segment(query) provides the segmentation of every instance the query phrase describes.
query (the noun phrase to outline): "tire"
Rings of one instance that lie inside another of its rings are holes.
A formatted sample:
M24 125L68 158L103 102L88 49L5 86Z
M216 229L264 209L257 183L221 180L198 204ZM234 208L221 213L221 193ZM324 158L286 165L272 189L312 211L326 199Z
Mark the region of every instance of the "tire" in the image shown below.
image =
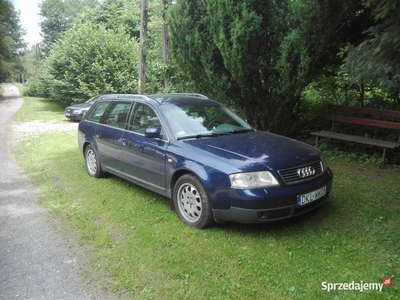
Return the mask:
M87 173L91 176L96 178L100 178L105 176L105 172L102 169L100 163L97 152L92 145L88 145L85 150L85 162Z
M188 225L201 229L211 226L214 222L212 210L208 195L201 182L194 176L190 174L187 174L180 177L177 181L174 188L173 199L174 205L178 215L181 220Z

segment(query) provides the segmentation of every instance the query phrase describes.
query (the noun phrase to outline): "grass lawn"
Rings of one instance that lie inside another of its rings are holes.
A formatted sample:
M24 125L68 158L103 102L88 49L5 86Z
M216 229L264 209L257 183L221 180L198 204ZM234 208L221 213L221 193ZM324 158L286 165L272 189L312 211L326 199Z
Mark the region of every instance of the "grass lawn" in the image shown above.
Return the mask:
M95 179L87 176L82 155L78 151L76 132L43 133L18 143L13 150L20 165L28 174L38 190L39 200L52 216L60 221L65 231L73 232L89 263L82 272L90 272L105 291L115 293L123 298L140 299L399 299L400 291L400 167L379 168L374 165L348 161L335 157L330 164L335 176L333 189L329 201L315 212L291 221L264 225L220 224L206 230L199 230L184 225L170 209L168 199L112 176L105 179ZM17 123L43 118L43 120L63 120L62 107L48 101L35 98L25 98L25 104L15 117ZM324 291L322 283L380 283L387 275L394 283L380 291ZM41 110L46 113L36 113Z

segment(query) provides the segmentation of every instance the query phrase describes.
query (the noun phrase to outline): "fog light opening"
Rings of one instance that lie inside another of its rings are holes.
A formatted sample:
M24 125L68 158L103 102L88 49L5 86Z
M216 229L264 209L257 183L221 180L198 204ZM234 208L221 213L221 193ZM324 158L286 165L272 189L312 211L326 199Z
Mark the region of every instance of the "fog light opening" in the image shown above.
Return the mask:
M261 219L267 219L267 212L258 212L258 218Z

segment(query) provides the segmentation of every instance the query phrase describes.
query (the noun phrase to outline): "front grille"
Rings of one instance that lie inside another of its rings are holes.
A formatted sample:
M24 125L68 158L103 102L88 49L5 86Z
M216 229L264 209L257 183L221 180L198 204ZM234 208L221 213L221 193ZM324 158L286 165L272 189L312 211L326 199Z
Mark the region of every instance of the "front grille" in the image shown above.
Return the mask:
M292 185L312 180L322 175L323 171L322 162L318 161L307 165L298 166L298 167L280 170L278 172L283 180L287 185Z

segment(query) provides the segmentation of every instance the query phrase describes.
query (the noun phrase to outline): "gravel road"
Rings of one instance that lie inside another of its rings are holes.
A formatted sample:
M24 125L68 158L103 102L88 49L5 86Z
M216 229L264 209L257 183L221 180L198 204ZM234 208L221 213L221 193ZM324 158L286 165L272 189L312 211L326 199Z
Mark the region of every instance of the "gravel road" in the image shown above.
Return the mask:
M42 128L49 130L71 130L78 125L74 123L69 125L49 124L45 126L39 122L21 125L21 127L13 127L11 118L23 103L16 87L8 84L2 85L4 100L0 102L0 239L0 299L72 299L70 300L102 298L98 295L94 296L86 290L86 286L81 281L77 274L78 260L65 244L59 234L53 230L44 217L45 212L37 203L34 189L26 176L16 165L10 155L8 141L13 140L9 137L11 129L19 136L38 132Z

